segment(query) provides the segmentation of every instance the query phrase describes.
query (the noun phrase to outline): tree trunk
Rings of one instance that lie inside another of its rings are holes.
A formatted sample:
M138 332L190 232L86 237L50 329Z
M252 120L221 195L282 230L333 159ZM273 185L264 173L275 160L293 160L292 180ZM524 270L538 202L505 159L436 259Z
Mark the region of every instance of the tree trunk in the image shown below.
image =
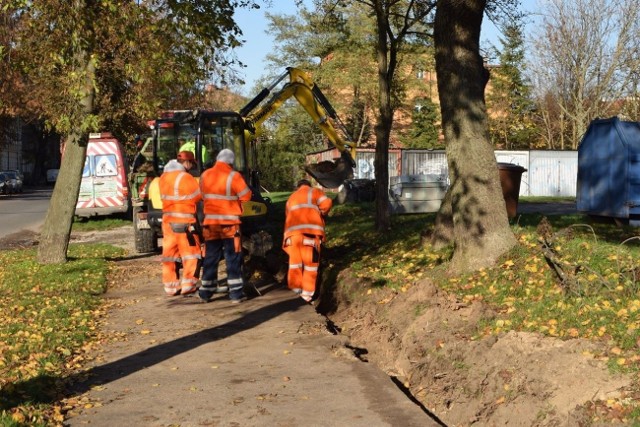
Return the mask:
M378 76L379 117L375 128L376 140L375 157L374 161L376 185L376 208L375 227L377 231L382 232L387 231L391 228L388 190L389 181L388 162L388 153L391 128L393 121L393 111L391 103L391 79L393 75L395 58L388 59L389 53L386 14L382 2L376 0L375 9L377 24L377 54Z
M498 257L515 245L516 241L509 225L505 202L502 194L496 159L490 142L484 92L488 77L479 49L480 31L486 0L440 0L437 7L434 28L437 78L451 185L447 197L450 201L451 221L447 220L447 202L441 209L434 236L453 235L454 253L450 269L457 272L470 271L492 265ZM453 226L453 233L445 228Z
M45 264L66 262L66 258L82 175L86 152L86 138L81 132L77 131L68 136L65 141L65 145L61 165L40 236L38 251L38 262ZM93 84L95 69L92 61L88 59L85 70L85 86L81 103L83 111L87 116L93 112L94 106L94 88ZM88 58L88 54L83 57Z

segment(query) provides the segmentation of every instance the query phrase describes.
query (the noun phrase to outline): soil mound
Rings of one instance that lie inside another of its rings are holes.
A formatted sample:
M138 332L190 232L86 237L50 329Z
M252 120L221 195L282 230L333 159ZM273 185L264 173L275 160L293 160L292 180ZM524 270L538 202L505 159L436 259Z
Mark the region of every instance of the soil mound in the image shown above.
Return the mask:
M427 409L438 416L448 426L482 425L537 426L585 426L585 403L617 397L632 382L629 377L609 373L605 362L594 357L599 351L597 343L577 339L565 341L528 332L509 332L503 335L475 338L478 323L494 318L495 314L483 303L466 304L440 290L427 280L417 283L404 293L378 289L353 301L353 294L363 294L357 291L358 284L346 270L339 277L341 293L336 298L340 304L331 319L351 340L351 345L360 349L361 356L378 365L390 375L397 378Z

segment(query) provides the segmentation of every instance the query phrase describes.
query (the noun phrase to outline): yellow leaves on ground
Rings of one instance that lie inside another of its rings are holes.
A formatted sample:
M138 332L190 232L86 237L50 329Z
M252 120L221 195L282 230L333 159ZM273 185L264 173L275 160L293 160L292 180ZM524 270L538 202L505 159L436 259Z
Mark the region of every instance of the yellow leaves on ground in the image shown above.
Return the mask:
M43 376L53 378L60 377L72 370L79 369L90 357L88 353L94 349L91 343L103 339L99 332L98 323L104 314L100 293L105 289L109 267L104 258L121 255L124 251L105 245L84 245L72 244L69 249L70 260L66 264L50 265L41 265L36 262L35 250L0 251L0 296L0 364L3 374L3 397L9 401L45 401L54 390L46 389L20 390L20 396L11 384ZM60 409L52 404L46 411L35 405L25 405L3 413L2 418L10 412L12 417L40 425L53 425L61 421Z
M378 301L378 304L386 304L390 302L395 298L396 294L394 293Z
M384 257L376 257L368 254L359 259L357 265L353 267L356 270L355 275L371 283L384 283L384 284L404 292L417 281L422 279L427 276L427 271L432 269L443 262L442 255L428 251L423 248L412 245L406 245L404 241L384 250Z
M567 330L567 335L572 338L577 338L579 335L579 331L577 328L573 327L572 327Z
M509 268L514 266L515 264L513 260L509 259L502 264L503 268Z
M563 283L557 271L551 268L540 248L537 235L524 231L517 237L521 245L494 268L487 268L462 277L450 277L440 283L446 290L457 294L459 299L466 303L482 300L492 306L501 316L490 325L483 325L480 334L495 334L513 330L527 330L565 339L583 338L605 340L615 344L621 352L614 362L627 367L633 359L631 353L640 347L640 278L636 277L638 253L626 254L617 246L612 249L597 242L575 240L571 237L558 239L553 246L554 253L569 282Z

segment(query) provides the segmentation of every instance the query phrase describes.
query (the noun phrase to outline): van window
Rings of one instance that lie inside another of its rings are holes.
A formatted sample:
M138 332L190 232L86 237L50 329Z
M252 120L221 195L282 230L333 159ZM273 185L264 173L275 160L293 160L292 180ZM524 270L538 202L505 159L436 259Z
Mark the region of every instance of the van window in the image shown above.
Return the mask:
M90 160L90 156L86 156L83 170L82 177L85 178L91 176Z

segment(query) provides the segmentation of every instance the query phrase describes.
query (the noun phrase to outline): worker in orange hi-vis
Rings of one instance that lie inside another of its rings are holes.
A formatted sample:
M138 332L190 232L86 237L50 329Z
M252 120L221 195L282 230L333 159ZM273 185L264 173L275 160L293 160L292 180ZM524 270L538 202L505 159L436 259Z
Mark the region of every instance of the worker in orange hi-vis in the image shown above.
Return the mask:
M200 186L203 197L203 209L204 213L203 228L203 234L205 241L205 257L203 263L202 285L199 290L198 295L202 301L209 302L214 293L228 291L231 303L239 303L245 300L244 287L242 272L243 257L240 228L243 202L251 200L252 193L246 182L240 173L234 170L235 154L231 149L223 149L217 155L215 165L204 172L200 179ZM223 255L226 263L227 285L223 287L218 281L218 267Z
M197 203L202 200L198 182L188 171L195 163L194 154L188 151L178 153L177 159L169 161L165 166L159 182L159 187L163 206L162 227L163 236L162 265L162 280L166 294L171 296L192 294L197 291L199 272L202 260L201 247L196 214ZM180 275L180 266L182 266L182 279Z
M332 206L332 201L320 188L313 188L308 180L302 179L297 184L297 188L288 199L285 212L286 216L283 243L283 249L289 256L289 266L287 279L289 288L300 295L306 302L312 302L316 292L316 284L320 260L321 246L325 238L324 220Z

